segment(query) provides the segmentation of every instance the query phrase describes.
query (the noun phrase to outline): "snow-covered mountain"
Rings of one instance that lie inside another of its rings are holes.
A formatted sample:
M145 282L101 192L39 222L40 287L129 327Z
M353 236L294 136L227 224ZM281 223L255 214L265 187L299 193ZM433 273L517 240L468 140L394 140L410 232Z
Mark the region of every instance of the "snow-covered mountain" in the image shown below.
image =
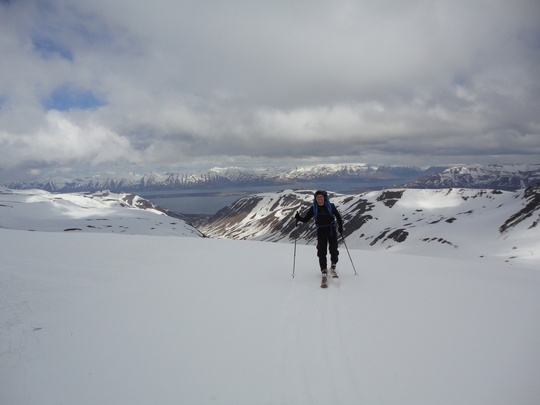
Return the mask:
M428 188L432 189L449 188L491 188L505 190L517 190L540 183L540 164L522 164L520 165L469 165L452 167L440 172L430 173L405 186L411 188Z
M5 187L13 189L41 189L52 192L85 192L105 190L128 192L135 192L143 190L161 190L218 187L225 187L243 185L273 185L330 180L395 180L397 184L414 179L427 173L443 171L443 167L436 167L425 169L416 167L358 164L321 164L308 166L255 168L242 168L236 167L218 168L202 171L191 171L167 173L150 173L139 175L132 173L121 178L116 178L97 176L82 179L68 180L52 180L31 183L17 182L6 184Z
M136 195L123 193L100 192L83 194L54 194L41 190L12 190L0 187L0 228L39 231L65 231L118 233L148 235L202 236L199 232L185 221L181 216L171 213Z
M540 165L467 165L451 167L445 166L424 167L360 164L352 164L323 164L307 166L252 168L229 167L223 168L217 167L209 170L138 174L134 173L119 177L94 176L76 179L51 179L41 182L11 182L3 186L12 189L40 189L52 192L89 192L107 190L118 192L131 192L212 188L222 188L240 186L253 186L302 184L308 182L346 181L351 183L377 180L382 181L390 181L397 186L407 182L407 188L496 188L504 190L515 190L533 185L540 181Z
M540 260L540 185L515 192L492 190L448 189L436 190L392 189L353 195L331 194L332 200L340 211L344 221L344 234L349 247L361 249L387 249L412 253L425 252L437 256L486 258L495 257L508 261ZM217 213L198 227L206 236L246 240L277 241L293 242L296 235L299 243L313 244L316 230L313 224L296 224L293 218L295 212L307 210L313 200L313 190L288 190L278 193L264 193L242 198Z

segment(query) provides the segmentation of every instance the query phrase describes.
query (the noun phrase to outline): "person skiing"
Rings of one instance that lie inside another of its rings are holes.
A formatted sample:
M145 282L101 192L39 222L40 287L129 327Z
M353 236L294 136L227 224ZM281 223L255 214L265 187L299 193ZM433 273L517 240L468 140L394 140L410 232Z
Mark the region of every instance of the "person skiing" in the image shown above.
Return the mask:
M330 202L327 192L322 190L315 191L313 204L302 217L297 211L294 218L304 223L315 217L315 221L317 228L317 254L322 275L325 279L328 271L327 264L327 247L329 248L331 263L331 270L334 274L338 260L339 255L337 233L343 234L343 227L342 218L339 212L336 208L334 204Z

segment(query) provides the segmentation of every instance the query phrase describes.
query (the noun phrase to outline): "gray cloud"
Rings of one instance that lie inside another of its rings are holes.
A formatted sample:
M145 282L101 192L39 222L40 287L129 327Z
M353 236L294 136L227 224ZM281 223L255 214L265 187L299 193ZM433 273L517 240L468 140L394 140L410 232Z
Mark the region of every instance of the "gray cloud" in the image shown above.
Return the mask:
M439 162L535 162L540 156L539 80L540 64L540 5L536 0L496 1L373 1L172 1L134 2L125 0L63 1L0 2L0 168L11 175L40 167L85 167L91 171L113 163L139 166L215 164L221 162L292 159L352 159L388 163L433 164ZM77 89L68 94L58 89Z

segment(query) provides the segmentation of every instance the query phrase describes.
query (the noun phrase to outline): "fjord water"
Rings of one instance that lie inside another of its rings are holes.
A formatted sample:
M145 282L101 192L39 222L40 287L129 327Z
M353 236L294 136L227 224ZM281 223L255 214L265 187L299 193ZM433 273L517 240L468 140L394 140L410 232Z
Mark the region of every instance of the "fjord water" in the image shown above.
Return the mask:
M394 179L390 180L371 180L306 182L290 184L269 185L265 186L258 185L250 186L237 186L226 188L198 188L182 190L148 191L139 191L138 195L153 202L159 206L174 212L185 214L200 214L211 215L242 197L259 193L277 191L288 189L321 189L342 194L356 194L368 191L373 191L409 182L414 179Z

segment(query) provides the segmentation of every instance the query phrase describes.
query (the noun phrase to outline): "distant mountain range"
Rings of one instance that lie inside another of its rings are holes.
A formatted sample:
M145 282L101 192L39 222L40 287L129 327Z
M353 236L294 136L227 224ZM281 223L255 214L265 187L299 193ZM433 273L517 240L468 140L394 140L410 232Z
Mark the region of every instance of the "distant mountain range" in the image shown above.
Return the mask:
M406 185L409 188L427 188L431 189L454 188L490 188L504 190L516 190L525 188L540 183L540 164L533 164L525 165L471 165L452 167L440 172L433 172L425 175L413 182Z
M106 190L117 192L132 192L234 187L238 186L297 185L301 188L303 183L338 181L350 182L353 188L355 182L378 181L390 182L394 186L401 185L408 188L494 188L504 190L518 190L540 182L540 164L504 165L465 165L452 167L438 166L424 168L409 166L373 165L367 164L322 164L309 166L257 168L241 168L237 167L215 168L203 171L192 171L161 173L149 173L142 175L133 174L120 178L96 176L81 179L67 180L49 180L41 182L14 182L2 185L11 189L40 189L52 192L92 192Z
M203 171L190 171L163 173L149 173L142 175L133 174L120 178L94 176L82 179L66 180L51 180L40 182L14 182L3 185L11 189L40 189L52 192L90 192L104 190L119 192L129 192L216 188L222 188L238 186L252 186L301 184L308 182L340 180L344 181L395 180L396 185L428 174L441 172L447 167L437 167L423 168L407 166L370 165L368 164L323 164L319 165L286 167L254 168L240 168L236 167L222 168L215 168Z

